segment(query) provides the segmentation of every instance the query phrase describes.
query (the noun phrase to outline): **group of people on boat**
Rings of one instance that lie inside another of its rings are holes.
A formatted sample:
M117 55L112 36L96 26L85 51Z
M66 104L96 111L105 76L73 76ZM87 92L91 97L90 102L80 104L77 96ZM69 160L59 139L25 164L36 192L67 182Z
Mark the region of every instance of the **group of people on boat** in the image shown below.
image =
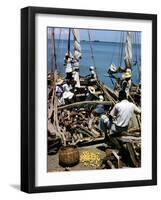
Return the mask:
M62 105L75 102L75 98L77 93L81 87L80 83L79 66L75 66L74 63L72 55L66 54L64 60L65 71L66 75L65 80L58 78L56 82L56 95L58 99L58 104L61 105ZM95 71L95 67L94 66L90 66L89 69L90 74L86 76L86 80L90 81L88 82L93 82L97 80L97 76ZM94 88L89 86L90 87L87 87L86 95L87 93L87 99L85 100L89 100L92 96Z
M115 104L113 108L109 111L104 106L101 102L104 101L104 96L100 95L97 100L100 100L100 104L96 106L95 111L95 112L99 117L99 128L106 134L108 133L107 132L111 134L118 133L125 131L129 130L128 129L129 124L134 112L137 113L141 113L140 109L134 104L128 100L130 90L131 86L131 76L132 78L131 70L130 68L126 68L126 70L122 73L122 77L120 85L120 89L118 97L119 102ZM58 101L59 105L65 105L63 104L73 103L76 101L75 97L80 87L81 87L80 82L79 67L75 67L73 64L73 59L71 55L67 54L66 53L64 60L65 70L66 76L65 81L61 79L58 79L56 83L56 96L58 97ZM86 76L86 79L90 82L96 81L97 79L96 70L95 72L95 67L91 66L89 68L90 74ZM95 91L94 87L88 85L86 95L86 100L90 101L91 100L95 100L93 99L97 96L94 95Z
M66 53L64 58L64 62L66 77L66 79L70 79L68 80L73 81L74 78L74 80L77 88L78 87L79 89L80 85L79 72L79 66L76 66L75 63L73 56L69 53ZM87 78L92 81L93 81L97 80L97 76L96 73L95 68L94 66L90 66L90 69L89 67L90 74L85 77Z
M118 68L117 69L115 65L111 64L109 68L108 73L109 74L111 78L113 78L117 80L116 83L114 90L118 90L116 89L121 88L123 90L127 93L127 97L128 95L129 97L130 91L132 84L131 77L132 79L132 73L131 68L127 67L124 69L120 67ZM117 73L122 73L122 75L121 79L120 79L114 76L116 75L113 75Z
M119 88L118 101L111 110L106 110L104 106L104 105L99 104L96 108L95 110L96 114L98 114L100 118L99 122L99 126L101 130L105 133L105 136L108 133L112 135L114 135L122 132L126 132L128 129L130 122L134 113L139 114L141 114L141 110L133 103L129 101L129 98L131 86L131 79L132 75L131 70L130 68L126 68L122 74L122 77L119 83L120 83ZM114 70L113 68L110 70Z

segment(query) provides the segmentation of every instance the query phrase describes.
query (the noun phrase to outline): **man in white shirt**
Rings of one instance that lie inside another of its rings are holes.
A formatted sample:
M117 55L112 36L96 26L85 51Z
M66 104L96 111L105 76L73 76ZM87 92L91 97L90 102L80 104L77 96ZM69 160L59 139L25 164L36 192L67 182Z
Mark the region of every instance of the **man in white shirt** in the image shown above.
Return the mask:
M131 73L131 69L126 69L126 71L127 72L123 73L122 78L122 91L123 89L126 93L128 98L130 92L131 86L132 85L131 78L132 74Z
M66 79L69 79L71 82L72 78L72 74L73 68L72 67L71 60L72 59L68 58L65 71L66 75Z
M73 72L73 78L75 82L75 88L80 88L80 83L79 72L79 68L78 67L74 69L76 70L74 71Z
M109 118L111 122L115 119L115 123L114 124L110 123L112 124L111 129L111 134L116 133L120 133L128 130L129 123L131 119L134 112L140 114L141 112L141 110L134 104L128 101L127 98L126 92L123 90L122 89L119 93L119 100L120 102L116 104L110 113L110 117Z
M97 80L97 78L95 70L96 69L92 66L90 67L91 79Z
M63 86L63 91L64 89L63 96L63 97L65 101L65 103L73 103L73 98L74 94L72 91L71 93L72 87L69 80L67 80L65 84Z
M86 76L89 80L91 82L93 82L97 80L97 75L96 74L95 67L91 66L90 65L89 72L90 70L90 74Z
M62 79L58 79L56 83L56 95L58 99L58 105L61 106L59 105L64 105L65 104L63 96L64 90L62 84L63 84L63 80Z

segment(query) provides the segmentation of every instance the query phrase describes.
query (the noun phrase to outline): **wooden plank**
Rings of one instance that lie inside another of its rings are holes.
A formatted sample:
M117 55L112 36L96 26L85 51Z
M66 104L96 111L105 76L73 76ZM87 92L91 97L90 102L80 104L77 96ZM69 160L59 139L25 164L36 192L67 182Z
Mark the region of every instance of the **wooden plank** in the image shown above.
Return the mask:
M132 144L131 143L127 143L127 148L129 152L130 156L131 159L135 167L138 167L138 163L135 157L135 155Z
M94 95L99 96L97 95L102 95L104 93L100 91L96 91ZM82 94L76 94L76 97L83 97L87 95L84 93Z
M59 105L58 110L65 109L69 109L70 108L82 106L86 104L91 105L96 105L100 104L105 105L113 105L113 102L111 101L101 101L103 102L97 101L80 101L82 102L78 102L70 104L64 106L60 106Z

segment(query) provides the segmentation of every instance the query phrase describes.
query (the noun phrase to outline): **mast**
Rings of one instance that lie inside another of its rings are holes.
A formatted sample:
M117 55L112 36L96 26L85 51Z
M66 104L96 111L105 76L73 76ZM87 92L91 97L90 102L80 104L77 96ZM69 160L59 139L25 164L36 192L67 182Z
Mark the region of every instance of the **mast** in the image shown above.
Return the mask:
M127 36L125 46L125 55L124 59L125 65L125 69L133 67L132 66L132 33L131 32L127 32Z
M81 54L82 56L81 51L80 40L80 36L79 29L72 29L73 34L74 38L74 67L79 67L79 61L81 58Z
M52 72L53 72L57 69L56 56L56 51L55 38L55 30L56 29L52 28Z
M68 51L68 55L70 55L70 37L71 29L69 28L68 43L68 48L67 46Z

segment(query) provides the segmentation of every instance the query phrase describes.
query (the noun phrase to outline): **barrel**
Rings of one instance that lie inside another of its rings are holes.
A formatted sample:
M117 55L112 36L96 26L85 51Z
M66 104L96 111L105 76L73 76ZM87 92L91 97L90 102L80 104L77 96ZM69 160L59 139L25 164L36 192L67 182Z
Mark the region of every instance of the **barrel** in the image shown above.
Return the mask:
M78 149L75 145L71 145L69 146L61 147L59 151L59 165L63 166L64 167L71 167L77 165L79 162L80 157Z

